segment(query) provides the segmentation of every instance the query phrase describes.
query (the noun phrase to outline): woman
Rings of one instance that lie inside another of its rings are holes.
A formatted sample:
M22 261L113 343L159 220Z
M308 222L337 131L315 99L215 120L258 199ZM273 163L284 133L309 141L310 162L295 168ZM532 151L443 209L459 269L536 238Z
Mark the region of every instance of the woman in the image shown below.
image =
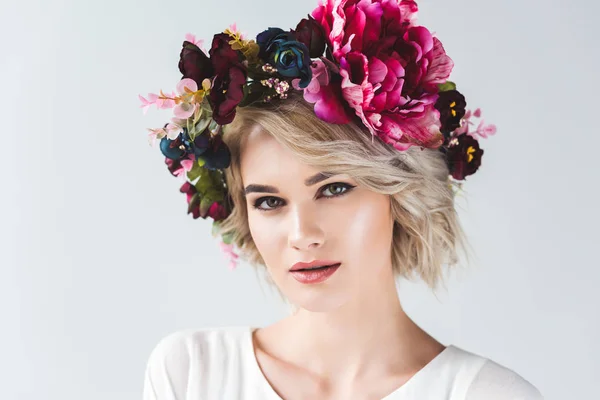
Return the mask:
M481 126L471 133L464 98L447 79L453 64L437 39L415 24L416 4L411 1L369 1L360 2L332 1L320 6L292 32L271 28L258 35L256 42L244 40L233 28L215 36L208 57L190 35L183 46L179 67L183 75L177 96L153 95L142 106L175 107L175 118L162 129L151 130L152 139L158 138L170 172L187 180L180 190L188 195L189 212L195 217L213 218L215 230L234 259L239 256L267 272L267 278L294 310L289 316L269 326L192 329L176 332L160 340L147 363L144 400L199 399L542 399L540 392L517 373L491 360L452 345L445 346L414 323L404 311L398 297L395 279L419 277L434 291L443 279L443 265L457 265L459 251L466 243L453 205L459 182L478 169L482 153L475 138L493 133L493 127Z

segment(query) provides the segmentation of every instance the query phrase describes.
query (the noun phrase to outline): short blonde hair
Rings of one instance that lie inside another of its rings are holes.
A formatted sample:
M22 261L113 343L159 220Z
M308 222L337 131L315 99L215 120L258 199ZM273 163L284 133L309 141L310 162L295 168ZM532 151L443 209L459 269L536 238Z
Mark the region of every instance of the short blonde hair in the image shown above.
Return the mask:
M434 292L440 282L444 282L443 265L459 265L458 249L466 250L467 242L455 209L453 184L449 178L449 172L443 154L438 150L413 147L406 151L399 151L372 136L358 118L347 124L341 125L327 123L316 117L312 104L306 102L300 92L292 92L287 99L252 105L238 109L233 123L224 126L223 139L230 149L232 156L231 167L227 168L225 176L234 208L232 213L221 225L221 233L231 235L242 259L257 267L264 267L265 263L256 247L250 232L240 167L240 157L244 136L258 127L274 137L277 141L297 155L301 161L321 170L339 174L348 174L361 185L375 192L389 195L391 199L391 209L394 220L392 255L392 266L395 276L411 280L416 276L421 278Z

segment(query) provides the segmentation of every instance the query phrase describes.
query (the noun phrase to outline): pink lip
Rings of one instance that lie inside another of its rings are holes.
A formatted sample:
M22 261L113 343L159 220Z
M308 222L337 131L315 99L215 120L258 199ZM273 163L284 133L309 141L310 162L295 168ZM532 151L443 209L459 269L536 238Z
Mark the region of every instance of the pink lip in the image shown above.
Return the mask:
M321 269L307 270L294 270L290 271L291 274L298 282L306 284L313 284L322 282L326 280L338 270L341 264L337 263L332 266Z
M299 262L294 264L290 270L290 271L294 271L299 269L303 269L312 268L330 265L339 264L340 264L340 262L331 260L314 260L308 263Z

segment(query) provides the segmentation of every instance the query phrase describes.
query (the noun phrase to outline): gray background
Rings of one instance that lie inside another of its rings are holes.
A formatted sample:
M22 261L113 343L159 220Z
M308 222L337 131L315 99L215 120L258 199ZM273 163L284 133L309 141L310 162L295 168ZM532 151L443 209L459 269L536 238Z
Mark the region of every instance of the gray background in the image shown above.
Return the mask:
M187 216L184 196L178 192L179 182L168 173L158 149L148 147L145 128L162 126L171 116L170 111L152 109L143 117L136 95L173 90L180 76L177 66L183 36L190 31L209 44L213 35L235 22L250 37L270 26L292 28L317 5L316 0L138 1L2 1L0 12L0 110L3 125L0 164L0 383L2 399L42 399L79 400L140 398L145 364L150 351L161 337L180 328L234 325L266 325L284 316L285 309L246 264L231 272L210 233L210 223ZM588 399L596 392L600 353L598 232L600 195L597 158L600 142L598 131L598 25L594 22L600 10L597 1L534 1L422 0L419 22L437 34L456 64L452 77L473 107L482 106L484 118L498 125L498 135L480 142L485 151L481 170L468 180L466 197L459 201L460 214L477 256L470 272L452 275L448 292L435 297L420 283L402 283L400 290L406 309L419 324L444 343L453 343L510 367L539 387L548 399Z

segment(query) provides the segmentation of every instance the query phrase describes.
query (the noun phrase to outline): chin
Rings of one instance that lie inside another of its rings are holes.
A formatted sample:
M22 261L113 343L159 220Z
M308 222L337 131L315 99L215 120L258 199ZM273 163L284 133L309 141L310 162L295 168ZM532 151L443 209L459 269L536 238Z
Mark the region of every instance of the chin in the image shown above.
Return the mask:
M349 300L350 294L332 285L330 286L326 284L306 285L294 281L292 284L294 287L284 291L283 292L289 300L292 303L298 307L311 312L328 312L336 310Z

